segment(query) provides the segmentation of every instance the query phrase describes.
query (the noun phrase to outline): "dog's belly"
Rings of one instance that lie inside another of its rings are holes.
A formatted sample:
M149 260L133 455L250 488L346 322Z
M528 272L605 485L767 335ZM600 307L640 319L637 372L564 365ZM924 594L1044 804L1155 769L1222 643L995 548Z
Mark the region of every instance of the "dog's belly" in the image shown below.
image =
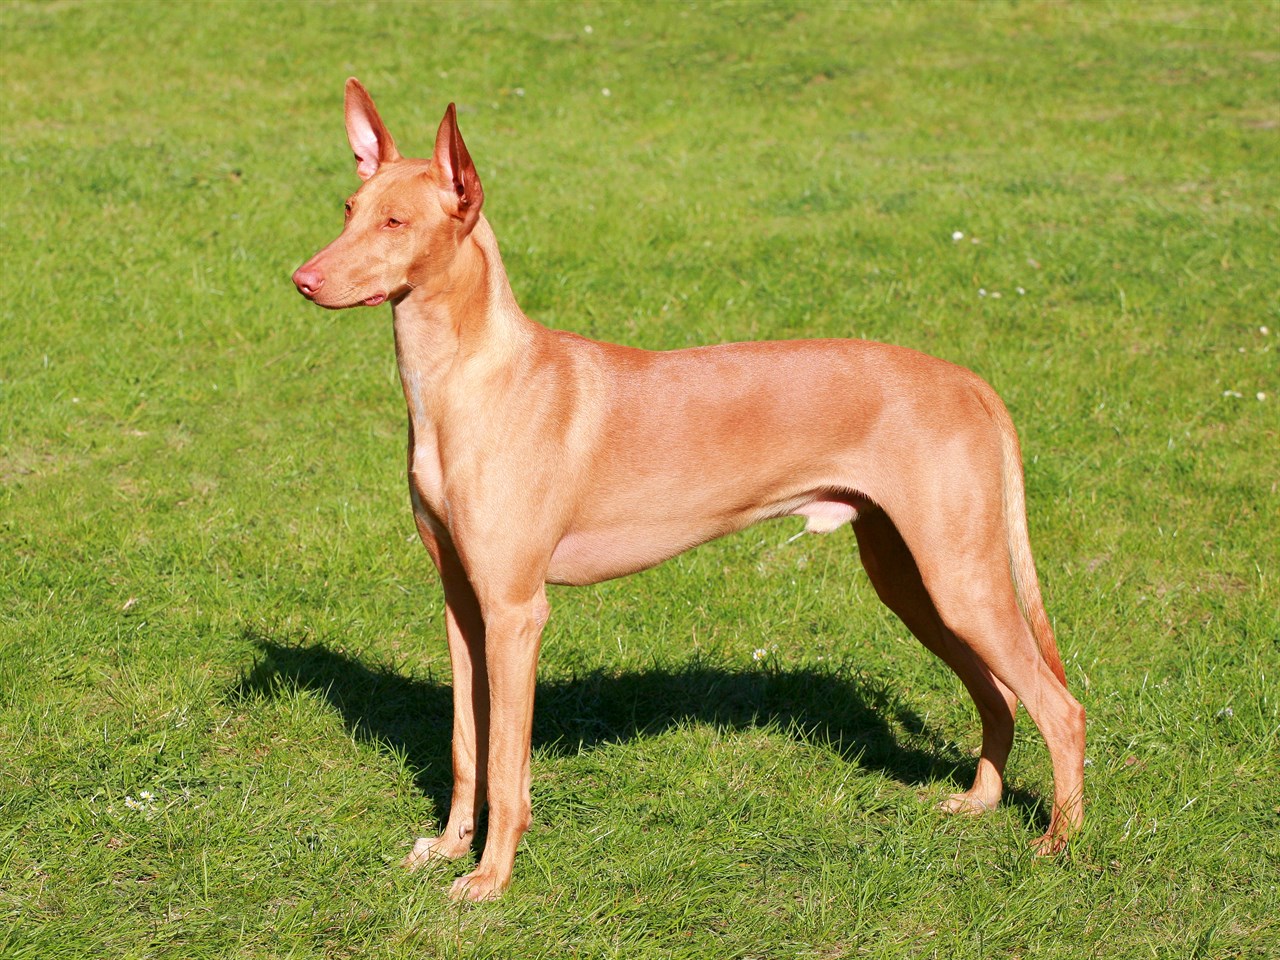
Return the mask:
M554 551L547 573L547 582L566 585L585 585L628 575L652 567L692 547L722 534L715 531L699 536L682 526L653 524L649 525L621 526L598 530L571 532L562 539Z
M809 496L699 523L685 518L680 520L621 523L598 529L570 531L559 543L553 553L546 578L549 583L565 585L585 585L629 575L654 566L691 548L766 519L788 516L803 516L806 520L805 533L829 533L854 520L874 504L859 494L809 495Z

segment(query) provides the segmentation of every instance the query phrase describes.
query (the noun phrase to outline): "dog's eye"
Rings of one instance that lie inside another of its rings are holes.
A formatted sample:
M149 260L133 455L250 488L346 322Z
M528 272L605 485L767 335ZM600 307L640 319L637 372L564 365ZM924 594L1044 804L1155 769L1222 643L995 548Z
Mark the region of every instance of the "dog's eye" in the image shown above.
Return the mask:
M386 223L386 227L392 229L397 228L403 225L403 222L395 218L388 218Z
M352 205L349 200L344 205L344 214L345 218L349 219L352 213Z

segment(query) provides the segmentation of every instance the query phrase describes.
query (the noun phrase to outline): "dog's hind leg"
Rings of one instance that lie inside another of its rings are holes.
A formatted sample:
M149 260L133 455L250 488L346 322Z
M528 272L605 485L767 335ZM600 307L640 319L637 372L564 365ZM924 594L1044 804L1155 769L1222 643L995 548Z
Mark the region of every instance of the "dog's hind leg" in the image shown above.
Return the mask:
M903 532L903 542L909 546L936 615L951 636L956 650L963 650L1022 702L1039 730L1051 755L1054 780L1054 800L1048 832L1036 841L1037 851L1045 854L1059 851L1083 819L1083 771L1085 740L1085 711L1060 679L1042 651L1017 603L1003 528L987 514L970 510L963 529L947 523L945 511L923 511L916 528ZM978 671L968 670L971 679Z
M968 791L951 795L940 807L947 812L981 813L997 806L1003 793L1003 773L1013 740L1017 698L943 622L923 584L916 562L890 518L882 510L874 509L861 514L853 525L858 542L861 561L878 596L923 644L952 668L972 697L982 722L982 746L974 782Z

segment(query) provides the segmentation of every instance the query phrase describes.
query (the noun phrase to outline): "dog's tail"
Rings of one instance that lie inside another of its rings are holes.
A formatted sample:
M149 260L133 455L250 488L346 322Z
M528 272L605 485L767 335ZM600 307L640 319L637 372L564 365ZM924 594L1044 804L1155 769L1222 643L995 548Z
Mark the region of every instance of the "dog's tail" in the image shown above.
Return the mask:
M1044 661L1061 683L1066 687L1066 676L1056 643L1055 635L1044 605L1030 544L1026 508L1021 452L1016 430L1008 411L993 391L993 401L988 408L1000 431L1002 454L1002 476L1006 534L1011 572L1022 609Z

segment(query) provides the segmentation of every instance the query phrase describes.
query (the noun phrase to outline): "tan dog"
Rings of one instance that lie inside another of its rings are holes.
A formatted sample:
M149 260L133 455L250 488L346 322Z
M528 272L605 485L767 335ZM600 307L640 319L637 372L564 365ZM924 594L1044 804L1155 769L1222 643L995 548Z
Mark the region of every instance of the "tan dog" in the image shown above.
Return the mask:
M416 526L443 580L454 699L452 804L443 833L417 841L406 865L467 853L485 800L489 806L488 839L476 870L456 880L450 895L475 900L497 896L509 883L518 843L530 824L530 747L536 664L549 609L544 584L589 584L647 569L689 548L772 517L804 516L810 532L828 532L852 521L863 564L880 598L966 685L982 718L982 748L974 785L942 804L950 812L979 812L997 806L1019 698L1042 733L1052 759L1055 804L1039 852L1058 851L1082 819L1085 712L1068 691L1030 553L1018 439L1002 400L978 375L905 348L854 340L737 343L659 353L613 345L542 327L523 315L512 294L493 232L481 211L483 190L449 105L430 160L402 158L363 86L353 78L346 83L345 122L363 186L347 202L342 234L299 268L292 279L305 297L329 309L392 303L398 364L409 414L408 475Z

